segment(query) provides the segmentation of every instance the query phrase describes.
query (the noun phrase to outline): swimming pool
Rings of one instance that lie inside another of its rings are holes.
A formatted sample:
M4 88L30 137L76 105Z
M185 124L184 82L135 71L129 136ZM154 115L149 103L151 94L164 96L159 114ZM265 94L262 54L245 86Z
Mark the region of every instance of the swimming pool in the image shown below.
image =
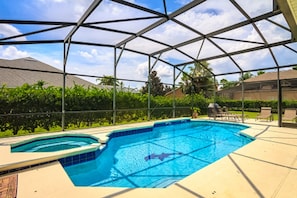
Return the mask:
M235 124L227 124L210 121L187 121L183 120L180 122L175 122L157 123L151 128L134 129L129 131L120 131L113 133L105 148L99 153L95 159L81 163L67 166L63 166L68 175L76 186L93 186L122 187L135 188L139 187L146 188L163 188L184 178L202 168L225 156L253 140L242 135L238 132L248 127L247 126Z
M98 143L98 139L95 138L91 136L79 135L64 135L60 136L52 136L37 138L26 141L11 145L11 152L51 152L58 151L75 148L91 145L91 144Z

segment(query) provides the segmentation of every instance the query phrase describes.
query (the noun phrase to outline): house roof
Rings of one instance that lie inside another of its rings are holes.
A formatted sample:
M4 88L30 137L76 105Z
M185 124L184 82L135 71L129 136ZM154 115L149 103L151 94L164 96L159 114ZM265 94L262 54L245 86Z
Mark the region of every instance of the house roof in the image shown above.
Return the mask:
M63 80L63 74L62 76L63 71L60 70L30 57L26 57L28 58L14 59L15 60L0 59L1 70L0 75L0 84L1 86L5 84L8 87L14 87L21 86L26 83L30 84L34 84L41 80L47 84L44 86L62 86ZM71 87L75 84L82 85L86 87L91 86L96 86L92 83L72 75L66 75L66 87Z
M277 80L277 72L270 72L262 74L261 75L250 78L244 81L246 83L257 82L266 81ZM288 79L297 79L297 70L286 70L284 71L280 71L280 78L281 80Z
M166 93L165 92L165 96L170 95L177 91L182 90L182 87L177 87L179 88L175 88L175 90L172 90Z
M269 72L267 73L261 74L261 75L250 78L244 81L245 86L245 90L246 89L257 86L256 84L263 83L272 83L272 82L277 80L277 72ZM293 81L297 81L297 70L295 70L291 69L291 70L280 71L280 80L289 80L296 79ZM231 87L227 89L224 89L218 91L220 92L227 92L238 91L242 89L241 84L236 85L238 86ZM295 82L294 84L296 84Z

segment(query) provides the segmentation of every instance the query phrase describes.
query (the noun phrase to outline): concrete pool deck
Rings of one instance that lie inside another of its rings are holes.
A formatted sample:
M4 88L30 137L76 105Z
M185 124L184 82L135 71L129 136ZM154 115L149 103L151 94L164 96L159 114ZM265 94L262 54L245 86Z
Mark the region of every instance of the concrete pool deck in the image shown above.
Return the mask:
M55 157L48 153L10 153L10 144L34 137L29 136L10 138L4 138L0 139L0 172L8 168L7 166L13 165L17 162L23 162L25 165L27 161L38 159L42 161L45 158L54 160L52 162L45 164L10 173L8 172L0 176L0 177L18 174L18 181L17 198L50 198L69 197L73 198L80 197L96 198L101 197L163 197L181 197L181 198L194 197L277 197L281 198L296 197L297 191L297 129L281 127L277 127L277 122L255 121L251 119L245 123L251 127L243 131L246 134L256 138L256 140L197 172L174 184L166 188L160 189L148 189L142 188L132 189L124 188L90 187L78 187L74 186L59 162L55 161ZM85 133L103 138L107 134L116 129L145 126L151 126L154 122L141 123L97 128L64 132ZM63 151L60 156L66 155Z

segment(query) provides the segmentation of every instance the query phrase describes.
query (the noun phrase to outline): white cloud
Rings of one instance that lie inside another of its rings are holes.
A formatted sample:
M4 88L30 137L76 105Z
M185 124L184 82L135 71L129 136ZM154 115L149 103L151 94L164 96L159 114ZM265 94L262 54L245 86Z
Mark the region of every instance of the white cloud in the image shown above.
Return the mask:
M0 24L0 38L3 37L7 37L19 35L22 33L16 28L12 25L6 24ZM24 41L27 39L24 37L19 37L12 40L20 41Z
M113 56L114 56L112 48L99 48L101 47L96 48L85 46L81 46L73 45L71 49L71 51L70 55L69 55L74 62L84 62L89 64L98 65L113 65Z
M158 77L159 75L161 79L164 78L171 78L173 74L173 68L170 66L166 66L161 64L157 66L155 70L157 71Z
M185 41L186 41L199 36L199 35L175 23L169 21L169 22L160 26L145 34L145 36L147 36L156 40L159 40L165 43L172 45Z
M245 70L259 69L267 67L275 66L275 64L269 52L269 50L263 49L264 50L260 50L239 55L233 56L234 59L244 71Z
M88 20L89 21L97 21L110 20L126 18L140 17L147 16L151 16L151 15L145 12L137 10L138 9L132 9L131 7L123 6L117 3L115 3L111 1L102 1L102 2L92 14Z
M157 76L159 76L163 82L164 78L171 78L173 74L173 70L171 66L167 66L162 64L159 64L152 69L155 71L157 71ZM143 62L138 65L136 69L136 74L142 76L143 78L147 78L148 74L148 62Z
M270 22L265 21L261 21L257 23L256 24L265 38L268 42L269 43L278 42L283 40L287 40L291 38L291 32L285 30L275 25L270 23Z
M60 3L66 1L64 0L54 0L52 1Z
M56 65L57 66L62 64L63 63L59 60L53 60L54 65Z
M243 20L245 18L235 8L229 1L221 1L218 4L217 0L209 0L182 14L177 17L177 19L185 23L199 31L203 33L208 33L217 29L222 28L234 24Z
M22 51L18 49L14 46L12 46L4 47L0 46L0 57L4 59L14 59L28 57L29 55L29 53L25 51Z
M148 62L144 62L140 64L139 64L136 69L136 74L143 77L147 77L148 73Z
M182 5L186 5L188 3L192 1L190 0L175 0L175 2Z
M91 1L87 0L81 0L77 1L69 0L43 0L38 3L33 3L31 9L35 9L34 11L39 13L40 14L35 16L38 16L40 20L41 19L53 20L62 21L76 21L81 17L84 12L89 6Z
M236 0L237 3L246 11L249 16L253 17L258 16L272 10L272 5L273 1L271 0L248 0L250 1L242 0Z
M86 59L93 58L93 57L90 53L82 51L79 51L80 56L84 57L82 58L88 58Z

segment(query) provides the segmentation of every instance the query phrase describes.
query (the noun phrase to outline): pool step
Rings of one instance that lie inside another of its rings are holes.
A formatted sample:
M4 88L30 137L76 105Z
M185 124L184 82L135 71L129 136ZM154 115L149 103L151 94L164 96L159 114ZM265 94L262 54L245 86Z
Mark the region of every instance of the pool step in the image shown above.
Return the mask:
M180 180L180 178L165 178L160 180L159 180L151 184L151 187L154 188L165 188L176 182Z

